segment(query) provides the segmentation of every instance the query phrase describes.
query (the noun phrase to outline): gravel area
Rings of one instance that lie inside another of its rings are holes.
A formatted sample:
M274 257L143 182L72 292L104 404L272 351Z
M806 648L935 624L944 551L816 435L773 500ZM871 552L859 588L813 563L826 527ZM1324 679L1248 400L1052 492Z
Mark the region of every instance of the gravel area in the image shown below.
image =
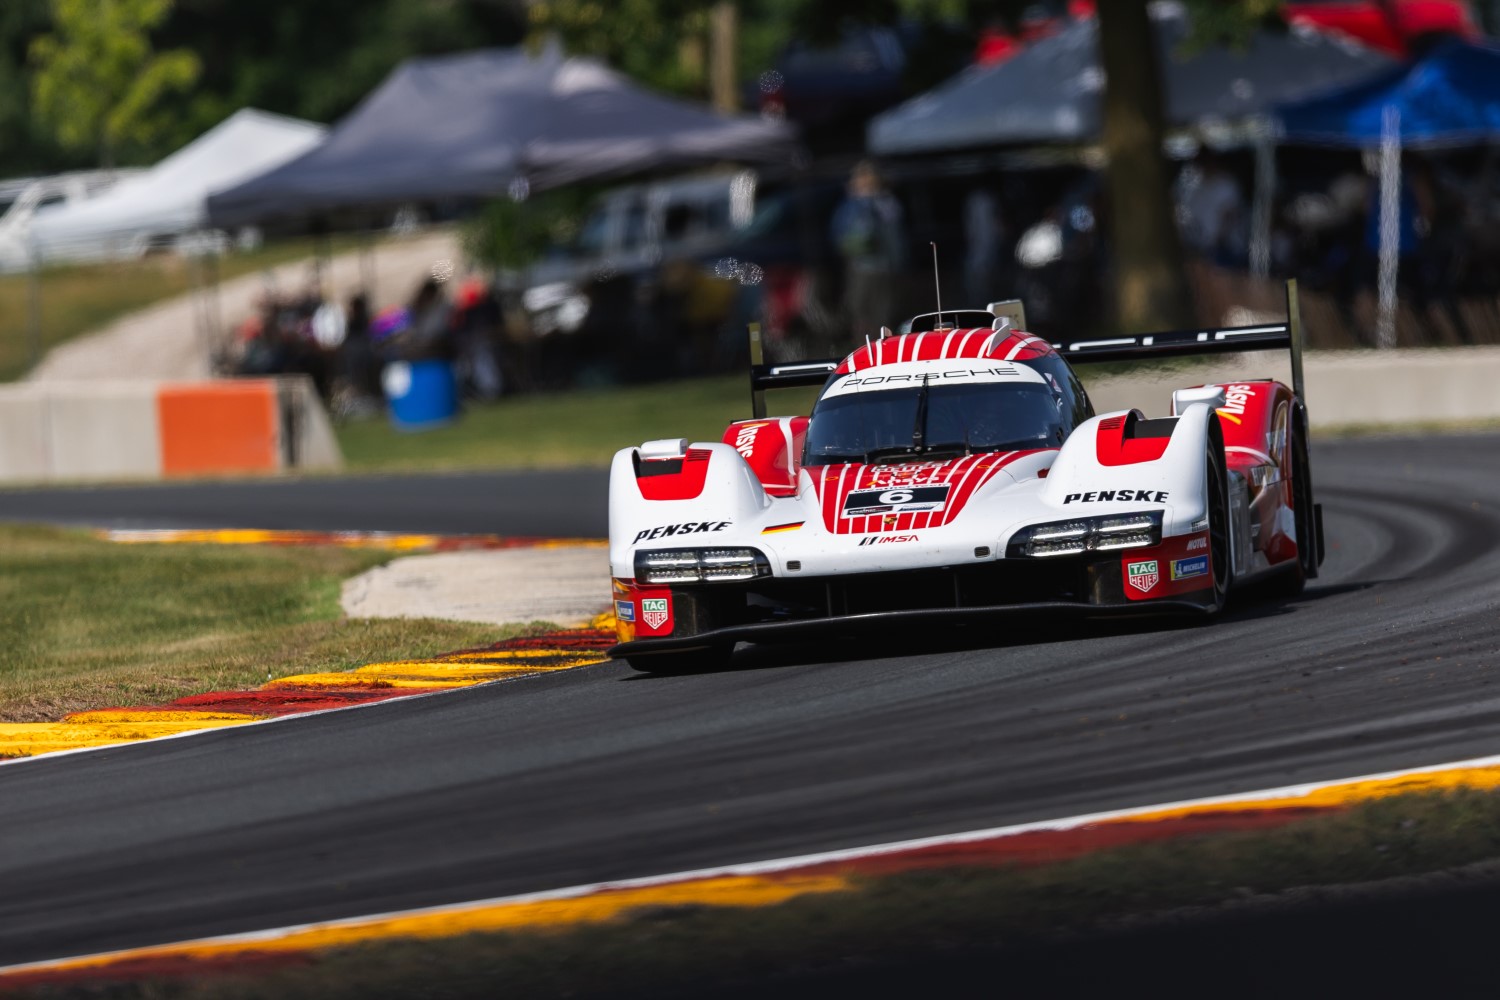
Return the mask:
M441 553L401 558L346 581L342 593L342 607L351 617L425 617L449 620L503 624L548 621L564 627L582 626L609 607L609 572L607 548L600 546Z

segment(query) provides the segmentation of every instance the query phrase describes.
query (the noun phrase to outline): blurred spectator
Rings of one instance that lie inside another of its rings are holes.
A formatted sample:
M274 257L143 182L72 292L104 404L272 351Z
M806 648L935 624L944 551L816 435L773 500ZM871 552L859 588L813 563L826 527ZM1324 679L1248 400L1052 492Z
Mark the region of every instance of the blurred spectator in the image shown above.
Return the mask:
M312 377L318 391L325 399L329 398L332 352L320 345L314 332L313 317L323 304L315 286L299 295L283 298L268 290L260 299L258 315L239 327L239 356L229 364L233 374L256 376L301 373Z
M1206 150L1200 157L1194 170L1183 172L1178 199L1179 221L1186 246L1204 259L1226 266L1243 267L1248 255L1248 213L1240 185L1218 154Z
M845 300L847 316L857 339L875 335L881 326L897 321L892 312L896 296L896 284L906 265L904 222L900 205L886 189L873 164L863 160L853 169L848 188L848 195L835 212L831 226L832 238L845 264Z
M1404 261L1410 260L1420 251L1422 243L1430 231L1434 210L1434 194L1430 171L1423 162L1408 155L1403 157L1401 166L1397 215L1397 254ZM1381 198L1380 184L1377 180L1367 186L1364 243L1366 252L1374 259L1380 252Z
M436 278L428 277L419 287L410 305L411 323L400 346L404 357L410 360L452 356L452 340L450 336L450 321L452 317L452 308L441 283Z
M1006 296L999 294L1004 284L999 272L1003 246L1006 235L999 202L992 191L984 186L972 188L965 200L964 209L965 258L964 262L966 306L972 308Z
M364 414L378 412L381 397L380 374L380 361L372 342L372 322L367 295L362 291L349 298L345 312L345 335L336 356L336 368L343 393L343 405L339 408L345 415Z
M505 388L499 356L499 345L503 337L503 317L498 300L490 283L477 276L470 276L457 289L453 322L458 380L462 391L473 398L488 401L498 398Z

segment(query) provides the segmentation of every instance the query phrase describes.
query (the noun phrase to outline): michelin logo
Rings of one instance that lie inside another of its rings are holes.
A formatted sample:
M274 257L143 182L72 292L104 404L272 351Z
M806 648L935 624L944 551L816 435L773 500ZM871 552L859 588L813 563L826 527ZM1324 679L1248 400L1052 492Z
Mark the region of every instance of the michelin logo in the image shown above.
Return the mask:
M1208 575L1208 558L1207 555L1175 560L1171 564L1171 579L1175 581Z

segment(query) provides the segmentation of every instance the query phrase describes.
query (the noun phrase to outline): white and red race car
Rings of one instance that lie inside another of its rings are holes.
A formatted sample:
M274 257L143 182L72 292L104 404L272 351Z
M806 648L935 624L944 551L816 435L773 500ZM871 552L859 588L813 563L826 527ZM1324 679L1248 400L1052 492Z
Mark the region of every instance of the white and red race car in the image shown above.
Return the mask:
M642 671L671 672L724 666L736 643L855 633L894 619L931 627L998 614L1216 613L1232 588L1262 578L1293 594L1316 572L1322 557L1321 509L1313 500L1295 292L1290 286L1288 323L1055 344L1023 332L1024 314L1017 303L917 317L899 335L886 331L841 360L751 366L753 419L732 423L719 443L656 440L616 453L610 475L609 548L619 643L609 651ZM1289 347L1295 389L1267 378L1174 391L1170 417L1147 419L1138 409L1097 415L1068 360L1115 360ZM811 416L764 417L765 389L823 384Z

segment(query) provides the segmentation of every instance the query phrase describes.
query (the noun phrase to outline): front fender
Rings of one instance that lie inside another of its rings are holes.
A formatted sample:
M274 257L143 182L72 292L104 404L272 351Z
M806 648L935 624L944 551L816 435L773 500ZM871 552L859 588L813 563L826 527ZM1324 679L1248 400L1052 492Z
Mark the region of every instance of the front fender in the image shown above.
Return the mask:
M696 443L687 448L677 482L666 483L667 476L639 477L642 460L638 448L621 449L612 459L609 496L609 547L612 576L634 577L634 549L647 540L671 548L679 539L686 544L721 541L733 534L732 529L763 511L772 502L748 464L732 446L720 443Z
M1120 411L1096 416L1081 424L1063 445L1047 477L1043 493L1044 500L1064 513L1085 516L1149 509L1165 509L1163 532L1167 536L1191 532L1206 516L1204 458L1208 444L1208 422L1214 415L1208 403L1193 403L1179 417L1148 421L1137 411Z

